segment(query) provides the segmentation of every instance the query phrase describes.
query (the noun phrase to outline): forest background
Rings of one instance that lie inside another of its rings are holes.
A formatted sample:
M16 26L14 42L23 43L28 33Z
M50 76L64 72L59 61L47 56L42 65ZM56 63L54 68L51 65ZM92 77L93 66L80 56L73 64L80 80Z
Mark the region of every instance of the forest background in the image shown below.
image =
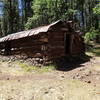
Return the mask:
M26 30L40 26L49 24L60 19L66 21L72 20L75 24L74 28L75 30L76 31L81 30L84 34L85 41L88 42L91 40L95 40L96 42L100 42L99 39L100 41L100 0L0 0L0 37L6 36L6 35L14 33L20 31Z

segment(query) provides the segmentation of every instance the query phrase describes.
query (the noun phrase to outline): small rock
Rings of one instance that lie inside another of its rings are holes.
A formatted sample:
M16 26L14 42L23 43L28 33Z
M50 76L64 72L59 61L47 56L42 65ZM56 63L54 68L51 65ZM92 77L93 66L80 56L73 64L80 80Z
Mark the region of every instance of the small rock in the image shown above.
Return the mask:
M10 63L11 63L11 61L11 60L7 62Z
M46 91L45 94L48 94L50 92Z
M20 82L20 80L17 81Z
M38 61L41 59L37 58L34 60Z
M77 73L76 75L78 78L79 74L79 73Z
M40 59L40 62L43 62L43 59Z
M90 79L88 82L87 80L87 83L91 83Z
M59 100L63 100L64 98L59 96L58 99Z
M85 68L81 68L80 70L79 68L79 71L83 71L84 69Z
M72 79L75 79L75 76L73 76Z
M38 67L41 67L43 65L39 64L38 63Z
M10 99L6 99L9 100L13 100L13 98L8 98Z
M66 78L63 76L61 76L61 78Z
M85 76L78 76L77 78L82 80L84 77Z
M23 60L20 60L20 62L23 62Z
M88 71L84 73L84 75L89 76L90 76L92 72L90 71Z
M7 78L7 80L10 80L10 78Z

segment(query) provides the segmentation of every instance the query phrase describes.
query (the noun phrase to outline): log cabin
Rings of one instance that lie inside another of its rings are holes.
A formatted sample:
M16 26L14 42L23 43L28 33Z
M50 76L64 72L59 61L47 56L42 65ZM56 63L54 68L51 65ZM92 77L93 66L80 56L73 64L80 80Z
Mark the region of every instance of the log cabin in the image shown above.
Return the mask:
M0 38L0 51L3 51L5 55L23 55L33 58L38 58L36 57L43 58L46 60L49 60L59 58L65 56L69 56L75 54L83 54L84 52L84 43L83 39L79 33L74 31L73 23L70 21L66 22L59 20L49 25L45 26L43 26L29 30L16 33L11 34L4 37Z

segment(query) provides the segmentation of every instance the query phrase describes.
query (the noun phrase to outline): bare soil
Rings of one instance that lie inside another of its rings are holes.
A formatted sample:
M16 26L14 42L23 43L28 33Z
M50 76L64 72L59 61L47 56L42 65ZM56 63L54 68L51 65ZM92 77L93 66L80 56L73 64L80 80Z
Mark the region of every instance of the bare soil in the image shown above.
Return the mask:
M33 72L35 71L29 72L25 72L16 62L15 60L14 62L8 61L0 61L0 100L100 100L100 57L98 56L93 56L89 61L82 63L77 64L74 62L66 65L65 69L61 68L61 66L57 68L57 70L50 71L50 72L39 73ZM71 67L75 65L75 68L67 69L70 67L67 65L71 65ZM3 59L1 56L0 59Z

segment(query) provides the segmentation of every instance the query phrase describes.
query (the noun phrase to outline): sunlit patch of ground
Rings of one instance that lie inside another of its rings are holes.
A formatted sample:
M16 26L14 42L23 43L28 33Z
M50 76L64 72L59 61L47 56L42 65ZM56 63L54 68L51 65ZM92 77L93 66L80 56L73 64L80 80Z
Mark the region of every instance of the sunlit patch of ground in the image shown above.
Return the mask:
M27 80L23 81L23 80L19 82L17 80L13 81L14 80L10 81L0 81L0 100L100 100L100 87L96 88L92 87L94 86L90 86L87 84L79 81L71 80L63 80L51 79L47 78L49 79L42 79L38 80L38 79Z
M95 58L95 62L93 62L93 69L99 71L100 73L100 57L95 57L94 60Z
M6 74L10 75L8 74L15 76L23 75L25 73L23 69L18 65L13 63L4 62L0 62L0 73L2 74Z

